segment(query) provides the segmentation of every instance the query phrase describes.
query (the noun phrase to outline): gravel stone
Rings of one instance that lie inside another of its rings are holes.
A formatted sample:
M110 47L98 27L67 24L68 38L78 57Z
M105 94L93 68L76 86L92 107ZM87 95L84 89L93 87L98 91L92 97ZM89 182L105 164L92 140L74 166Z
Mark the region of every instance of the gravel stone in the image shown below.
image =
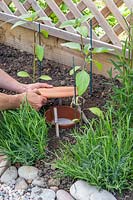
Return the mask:
M51 178L48 180L48 185L51 186L59 186L60 184L60 179L55 178L57 179Z
M10 165L10 161L6 158L8 157L4 155L0 155L0 177Z
M19 177L16 181L15 190L26 190L28 188L28 184L26 182L23 178Z
M31 198L35 199L36 200L55 200L55 192L53 190L40 188L39 187L35 187L33 188L32 189L31 194Z
M105 190L100 190L102 191L99 191L91 195L90 200L117 200L111 193Z
M36 177L32 182L33 185L41 187L46 187L46 183L44 178L42 177Z
M0 180L2 181L0 182L6 183L10 183L11 181L16 179L18 175L16 167L12 166L8 168L2 175Z
M74 200L72 196L67 192L64 190L58 190L56 194L57 200Z
M34 179L38 176L38 169L36 167L30 166L23 166L19 168L18 171L19 176L27 180L29 179L33 180Z

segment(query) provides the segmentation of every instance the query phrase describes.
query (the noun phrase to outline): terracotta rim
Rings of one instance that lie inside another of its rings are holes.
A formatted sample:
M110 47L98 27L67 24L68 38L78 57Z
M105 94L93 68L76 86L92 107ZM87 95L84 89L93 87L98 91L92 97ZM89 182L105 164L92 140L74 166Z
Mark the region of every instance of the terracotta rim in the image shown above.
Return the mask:
M47 88L43 88L39 89L40 92L42 96L44 96L48 98L57 98L70 97L74 96L74 87L72 86L61 86L59 87ZM77 90L76 93L77 95Z
M49 108L45 113L45 117L47 122L51 124L53 124L54 120L54 108L55 107L57 108L58 117L61 118L65 118L71 120L77 119L80 120L80 112L77 110L73 108L68 106L54 106ZM59 124L59 127L62 128L71 128L75 126L75 123L74 122L70 124Z

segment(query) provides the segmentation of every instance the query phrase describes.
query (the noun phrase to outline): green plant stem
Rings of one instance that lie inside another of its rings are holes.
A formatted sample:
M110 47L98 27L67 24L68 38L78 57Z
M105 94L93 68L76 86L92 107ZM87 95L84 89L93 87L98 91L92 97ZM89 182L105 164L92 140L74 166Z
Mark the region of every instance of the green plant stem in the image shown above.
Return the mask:
M83 52L84 43L83 42L83 38L81 34L80 33L81 41L81 49Z
M33 41L34 39L33 44L33 52L34 56L33 61L33 82L37 81L36 80L36 55L35 51L36 43L36 33L34 29L34 36Z

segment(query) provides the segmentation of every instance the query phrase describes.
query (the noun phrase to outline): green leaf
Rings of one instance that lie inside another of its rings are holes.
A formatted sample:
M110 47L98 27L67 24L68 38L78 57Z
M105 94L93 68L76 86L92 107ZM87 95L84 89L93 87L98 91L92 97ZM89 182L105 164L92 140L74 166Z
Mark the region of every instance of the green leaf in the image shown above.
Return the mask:
M11 28L11 29L15 29L14 28L22 25L28 23L25 21L19 21L15 23Z
M48 17L40 17L36 20L39 21L50 21L52 20Z
M84 47L83 52L86 54L84 55L88 55L90 48L90 44L86 44Z
M85 62L90 63L91 59L92 60L90 56L88 56L85 58Z
M90 17L91 16L86 15L84 17L83 15L80 19L80 23L83 23L87 21Z
M103 114L102 110L100 110L100 109L96 107L91 107L93 108L89 108L89 109L91 112L99 117L103 118L104 117Z
M74 26L75 24L75 20L66 20L68 21L64 21L60 26L60 28L65 28L69 26Z
M107 71L110 79L111 78L113 77L113 69L111 68Z
M81 45L78 43L70 42L66 42L68 43L62 43L61 46L68 47L68 48L76 50L81 51Z
M44 56L44 48L40 45L36 45L35 52L37 57L39 61L42 61Z
M80 121L80 119L73 119L72 121L75 123L79 123Z
M75 66L73 70L72 68L69 73L71 75L75 74L74 73L74 70L76 73L77 70L81 68L81 66Z
M41 29L41 32L44 37L44 38L48 38L49 34L48 31L47 31L43 29L42 31Z
M26 77L24 78L29 77L30 77L29 73L25 71L19 71L17 74L17 76L22 77Z
M76 29L79 34L86 38L87 38L88 34L88 28L85 26L79 26L81 27L77 27Z
M95 60L92 61L95 63L95 64L98 70L101 71L103 67L102 65L103 64Z
M31 13L21 15L19 18L24 20L29 21L31 22L36 20L38 16L39 11Z
M88 73L86 71L82 70L83 71L78 72L76 76L76 84L78 92L78 95L81 96L87 89L90 81L90 77Z
M42 80L48 80L46 81L51 80L53 79L49 76L47 75L46 75L42 75L38 78Z
M93 54L100 53L107 53L114 50L115 49L111 49L104 47L100 47L98 48L94 48L92 52Z

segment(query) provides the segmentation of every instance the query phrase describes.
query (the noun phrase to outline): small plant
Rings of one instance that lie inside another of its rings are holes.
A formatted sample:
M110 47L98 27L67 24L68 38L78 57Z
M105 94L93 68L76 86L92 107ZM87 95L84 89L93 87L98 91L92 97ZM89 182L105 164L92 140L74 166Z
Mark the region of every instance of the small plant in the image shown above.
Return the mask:
M42 62L42 61L44 57L44 47L36 42L40 39L40 34L43 35L44 38L48 38L48 32L45 30L40 30L40 32L36 32L34 29L34 35L33 48L33 52L34 56L33 65L32 70L33 68L33 73L31 77L28 72L24 71L21 71L17 73L18 76L23 77L28 77L32 79L32 82L34 82L38 80L38 79L47 80L52 80L50 79L52 78L47 75L42 75L38 77L36 77L36 73L38 62ZM40 17L38 16L38 12L34 12L32 13L26 14L19 16L20 20L15 23L12 27L12 29L21 25L28 23L39 22L43 20L45 21L47 20L51 20L47 17Z
M111 50L104 47L98 48L93 48L92 50L89 44L84 44L84 38L87 38L88 36L88 28L84 25L83 24L88 20L89 16L83 16L83 17L71 20L66 21L61 24L60 28L65 28L69 26L72 26L80 36L80 43L70 42L65 43L61 44L62 46L70 48L81 52L84 57L84 61L83 66L75 66L75 69L73 69L70 71L70 75L73 75L74 71L76 71L81 70L77 73L76 74L76 84L78 91L78 95L80 96L84 95L83 94L87 89L90 82L90 77L88 73L87 66L87 64L91 62L92 61L97 67L100 71L102 68L102 64L98 62L98 61L91 58L90 54L106 53L107 52Z
M117 55L117 59L116 61L112 60L112 62L114 66L114 70L117 71L117 76L116 74L115 79L119 79L121 84L121 86L119 87L114 86L114 94L111 98L113 102L113 103L116 107L116 109L121 109L121 111L128 113L132 113L133 111L133 105L132 107L133 101L133 24L132 17L133 19L133 14L131 14L131 18L130 23L126 22L127 24L127 28L128 36L126 40L124 41L123 42L122 49L122 53ZM109 74L112 79L112 70L111 71L110 69Z
M55 167L59 169L59 175L64 176L68 176L76 179L86 180L89 184L97 186L100 188L105 189L112 191L117 191L121 192L126 189L132 189L133 155L132 151L133 145L133 129L130 128L130 116L120 112L117 112L117 117L118 118L114 119L114 113L113 108L108 108L108 112L100 116L98 120L94 119L88 126L84 126L84 128L77 131L76 129L73 135L76 141L77 142L73 145L69 143L62 145L63 150L59 150L57 154L57 159Z
M27 165L31 165L35 163L35 161L44 158L47 145L47 138L48 128L46 124L45 119L37 112L26 102L26 103L22 104L20 108L16 110L12 111L11 110L7 111L1 112L0 129L0 153L7 155L8 157L11 161L13 163L19 162L19 163Z

